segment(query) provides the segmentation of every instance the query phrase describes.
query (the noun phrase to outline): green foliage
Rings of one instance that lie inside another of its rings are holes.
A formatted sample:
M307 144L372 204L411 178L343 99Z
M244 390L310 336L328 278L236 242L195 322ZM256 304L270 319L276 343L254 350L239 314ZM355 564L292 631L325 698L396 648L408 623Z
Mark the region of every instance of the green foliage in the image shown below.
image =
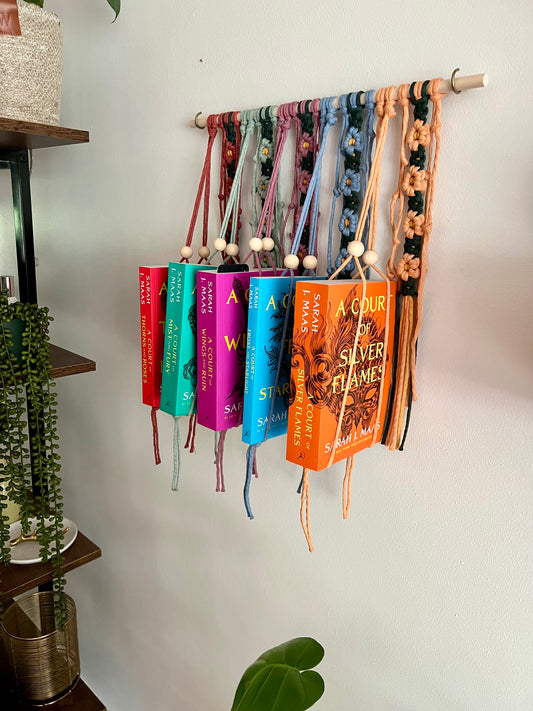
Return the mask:
M106 0L115 13L115 19L117 18L120 11L121 5L121 0ZM42 8L44 4L44 0L25 0L27 3L34 4Z
M62 628L66 617L66 605L63 592L65 581L60 571L61 558L63 508L60 475L60 459L58 451L56 396L49 357L49 324L52 319L47 308L41 308L34 304L8 303L7 294L2 292L0 299L0 457L6 461L4 474L8 476L7 496L20 506L23 531L29 533L29 517L37 517L37 538L43 560L52 563L55 568L54 585L59 601L57 612L58 622ZM10 561L9 528L5 514L5 497L0 496L0 560L5 563ZM14 344L11 330L7 326L15 320L22 322L21 344ZM52 525L45 526L46 519L52 519Z
M312 669L319 664L324 655L324 648L315 640L307 636L290 640L263 653L245 672L237 688L231 711L304 711L316 703L324 693L324 683L322 677Z

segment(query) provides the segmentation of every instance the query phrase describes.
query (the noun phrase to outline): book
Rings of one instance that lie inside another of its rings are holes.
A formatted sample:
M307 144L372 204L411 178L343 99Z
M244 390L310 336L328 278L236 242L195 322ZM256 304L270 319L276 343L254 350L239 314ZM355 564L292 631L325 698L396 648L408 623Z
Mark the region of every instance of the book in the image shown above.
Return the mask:
M382 281L367 282L359 338L354 351L363 287L360 281L298 282L296 288L290 386L290 398L286 455L288 460L315 471L320 471L328 466L332 451L336 449L333 462L340 461L371 445L375 429L380 430L384 421L389 391L394 335L396 282L390 283L390 296L387 305L387 283ZM346 388L348 395L340 431L335 448L334 440ZM385 343L386 320L388 319L388 337ZM378 409L382 380L383 382L381 405ZM348 382L350 363L354 365Z
M294 311L290 307L283 346L281 365L277 385L276 378L284 329L292 282L293 294L296 280L290 277L252 277L250 281L244 391L242 441L252 445L287 432L291 348Z
M198 422L212 430L220 431L242 425L249 288L251 276L258 276L258 272L240 271L227 271L220 267L215 271L199 271L197 279L198 292L197 301L198 336L198 375L197 404Z
M208 270L210 266L193 264L170 262L168 269L168 289L165 328L160 409L174 417L196 413L197 359L197 274L199 270Z
M139 289L140 311L142 383L142 402L152 407L159 408L160 404L164 334L167 293L168 265L166 266L139 266Z

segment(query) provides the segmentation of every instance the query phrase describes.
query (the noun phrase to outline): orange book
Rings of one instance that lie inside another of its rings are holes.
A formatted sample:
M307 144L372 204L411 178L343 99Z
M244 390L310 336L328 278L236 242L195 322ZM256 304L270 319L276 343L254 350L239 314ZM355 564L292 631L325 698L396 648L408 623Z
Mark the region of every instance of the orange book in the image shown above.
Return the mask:
M359 338L354 351L363 287L361 281L301 281L297 283L294 310L295 314L292 351L287 448L287 460L318 472L327 467L333 450L336 431L346 388L348 394L333 462L337 462L371 446L375 428L378 429L376 441L380 440L380 432L385 416L389 392L393 348L397 283L392 281L387 305L387 285L385 281L367 282ZM378 414L378 408L382 379L383 383L381 403ZM349 383L348 378L351 360L353 365ZM388 322L388 337L385 343L387 318Z

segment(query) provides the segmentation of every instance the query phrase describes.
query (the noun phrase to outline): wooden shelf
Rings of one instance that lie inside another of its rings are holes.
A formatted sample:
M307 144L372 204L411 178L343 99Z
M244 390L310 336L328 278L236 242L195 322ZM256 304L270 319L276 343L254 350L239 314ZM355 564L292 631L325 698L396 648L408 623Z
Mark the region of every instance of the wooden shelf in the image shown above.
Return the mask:
M0 149L15 150L34 149L76 144L89 142L89 135L88 131L28 122L5 118L0 118Z
M52 368L52 377L57 378L96 370L96 363L89 359L49 343L49 351Z
M0 601L7 601L14 597L30 590L51 580L53 575L53 566L49 563L36 563L28 565L6 565L0 564ZM64 562L62 568L63 574L101 557L101 549L79 531L75 541L63 554Z

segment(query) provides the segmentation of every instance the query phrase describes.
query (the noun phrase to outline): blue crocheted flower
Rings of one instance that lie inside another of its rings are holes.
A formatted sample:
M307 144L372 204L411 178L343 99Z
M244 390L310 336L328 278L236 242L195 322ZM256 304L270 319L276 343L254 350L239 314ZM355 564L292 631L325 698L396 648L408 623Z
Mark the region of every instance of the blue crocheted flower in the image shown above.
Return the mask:
M363 136L362 132L355 127L351 126L348 130L344 139L343 144L343 149L348 155L353 156L355 150L362 151L363 147Z
M350 196L354 192L360 192L361 184L360 174L351 169L347 169L341 180L340 189L342 193L346 196Z
M267 139L263 138L261 141L259 152L261 162L264 163L269 159L273 159L273 149L272 142Z
M358 219L358 215L352 210L348 209L344 209L338 227L342 234L347 237L352 233L356 231Z

